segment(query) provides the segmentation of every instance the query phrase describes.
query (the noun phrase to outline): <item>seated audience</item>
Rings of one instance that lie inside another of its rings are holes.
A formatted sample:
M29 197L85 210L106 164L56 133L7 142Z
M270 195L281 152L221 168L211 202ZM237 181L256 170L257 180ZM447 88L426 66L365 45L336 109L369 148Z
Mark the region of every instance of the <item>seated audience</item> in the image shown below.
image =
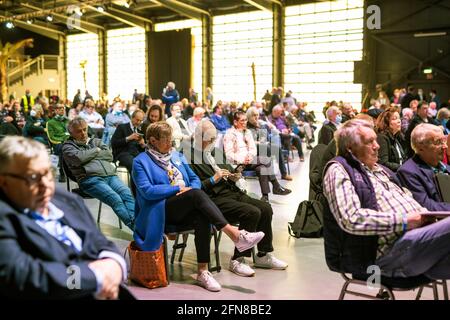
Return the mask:
M327 120L325 120L321 129L319 132L318 141L319 144L324 144L328 145L329 142L333 139L334 133L337 129L342 121L342 116L341 116L339 108L335 106L332 106L327 109L326 114Z
M445 108L442 108L438 111L436 119L438 123L441 127L445 135L448 135L450 132L450 125L449 121L448 121L450 117L450 113L449 109Z
M246 113L248 122L247 123L247 128L252 132L253 138L257 147L257 155L261 155L260 153L269 157L270 157L273 151L277 156L277 160L282 179L290 181L294 179L289 175L287 174L286 161L282 152L280 135L278 130L272 123L261 120L257 107L249 107Z
M180 96L178 92L175 88L175 83L173 82L168 82L166 87L163 89L162 98L162 103L164 103L165 107L165 113L168 118L170 115L170 108L172 104L176 103L180 100Z
M216 105L213 109L213 113L210 118L212 123L213 123L216 128L220 133L225 134L226 130L230 128L231 127L229 121L228 123L227 117L223 115L223 110L221 105Z
M152 106L148 108L142 126L142 131L144 134L144 139L146 139L146 132L149 125L156 122L160 121L164 121L164 116L163 111L160 105L156 104L153 104Z
M292 143L298 152L299 159L302 163L304 160L304 155L301 141L300 137L292 132L292 129L287 120L284 114L283 106L277 105L272 110L271 115L269 115L268 119L277 129L280 133L281 143L285 149L289 150Z
M406 108L402 110L401 127L401 131L404 135L408 129L409 125L411 121L414 116L414 114L413 110L409 108Z
M59 182L65 182L66 179L62 164L62 147L64 142L68 139L70 135L67 129L67 126L69 121L65 115L65 107L61 104L56 104L56 115L51 119L47 122L48 137L52 145L54 154L58 156L60 160L59 167Z
M404 148L404 138L401 132L401 122L397 107L390 107L383 112L378 118L376 127L377 135L377 141L380 147L379 152L379 163L385 166L395 172L403 163L406 159Z
M116 174L115 168L111 163L113 156L108 146L102 143L99 138L88 138L88 127L86 121L79 117L70 121L68 125L68 130L71 136L63 145L62 149L64 161L69 171L68 176L73 175L82 191L90 196L98 199L111 207L118 217L132 230L134 229L134 210L135 202L129 188L125 186Z
M210 258L211 223L218 230L222 231L233 240L238 251L242 252L250 249L264 237L264 232L250 233L244 230L239 230L229 224L217 207L201 189L201 183L199 179L188 165L183 155L172 149L171 141L172 129L167 123L158 122L150 125L147 131L148 150L135 158L133 166L133 178L137 188L136 207L136 228L134 234L134 239L142 251L153 251L159 249L163 240L163 236L165 225L186 226L195 228L195 245L197 253L198 271L197 280L199 285L210 291L220 291L221 286L207 269Z
M129 123L130 119L123 111L123 104L120 102L115 102L112 107L112 110L106 116L105 125L105 129L104 129L102 142L109 147L110 141L116 129L120 124Z
M131 175L133 160L137 155L145 150L144 133L141 132L141 127L144 117L144 112L139 109L132 113L131 123L120 124L117 128L111 139L111 143L114 162L119 161L119 166L125 166ZM133 181L130 181L130 187L134 195L135 193L135 187Z
M103 135L103 132L105 127L104 125L105 123L102 116L96 111L95 110L95 103L91 100L87 100L84 109L79 114L79 116L85 120L93 133L94 133L96 137L101 139Z
M125 262L115 245L104 237L99 230L83 200L77 195L56 188L48 154L44 146L38 142L21 137L6 137L0 144L0 220L0 283L0 296L9 299L82 299L90 298L105 299L118 299L120 285L126 279L127 273Z
M205 113L205 109L201 107L196 107L193 111L193 116L187 120L187 124L190 131L191 132L195 132L195 129L197 125L201 122L204 117Z
M258 253L255 259L255 267L284 270L287 266L286 263L278 259L271 254L273 250L272 239L272 227L271 225L273 213L271 206L267 203L248 196L236 186L236 182L242 176L238 173L235 173L232 167L228 164L217 164L211 152L214 148L215 142L217 135L216 128L209 120L205 120L201 124L197 126L194 137L194 149L191 155L191 167L201 180L202 190L204 190L221 211L226 219L232 223L239 223L239 229L244 229L248 231L260 231L264 232L265 236L258 244ZM251 257L251 249L240 253L236 248L230 262L229 270L241 276L252 276L256 273L251 267L246 264L245 257Z
M42 116L41 111L30 110L30 115L27 119L24 129L23 135L27 137L31 138L42 143L47 146L49 145L47 136L46 131L46 120Z
M192 133L189 129L187 122L182 118L180 105L178 103L171 106L171 116L166 121L172 128L173 132L172 137L173 141L172 142L174 146L177 151L190 150L191 147Z
M440 127L430 124L423 123L416 126L411 135L411 140L412 148L415 153L413 157L406 161L397 171L396 177L401 185L409 189L412 193L415 200L430 211L450 211L450 203L443 202L442 197L439 193L434 177L435 173L441 173L450 174L450 166L446 165L442 163L447 147L447 139L444 135Z
M274 174L271 158L264 156L257 156L256 146L251 131L247 129L247 118L245 113L241 111L237 111L234 115L233 127L228 130L227 131L224 137L224 150L227 161L234 165L243 165L245 170L255 170L258 177L262 194L261 200L268 202L269 200L270 187L269 182L271 182L273 186L272 194L281 195L287 195L292 191L282 187L279 183Z
M417 110L417 112L412 119L405 134L405 143L407 156L408 158L412 157L414 153L412 148L411 145L411 134L414 129L418 124L425 123L436 124L433 118L428 117L428 109L429 107L427 102L423 101L420 105Z
M337 157L328 163L325 169L324 182L324 194L328 202L331 211L341 229L350 234L365 236L376 236L378 244L373 253L368 251L368 256L374 255L376 265L381 269L381 275L389 277L410 277L423 275L431 279L450 279L450 264L448 245L450 241L450 219L444 219L434 222L420 213L428 211L418 203L409 193L390 180L391 173L377 164L379 147L373 127L366 122L354 119L345 123L336 133ZM343 263L351 264L351 257L343 257Z

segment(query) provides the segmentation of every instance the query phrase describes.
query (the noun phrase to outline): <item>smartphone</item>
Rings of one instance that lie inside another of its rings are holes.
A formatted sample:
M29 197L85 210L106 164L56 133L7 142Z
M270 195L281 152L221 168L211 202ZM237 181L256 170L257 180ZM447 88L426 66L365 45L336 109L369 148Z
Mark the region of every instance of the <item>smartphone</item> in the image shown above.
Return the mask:
M241 173L244 169L246 165L244 164L239 164L234 170L235 173Z

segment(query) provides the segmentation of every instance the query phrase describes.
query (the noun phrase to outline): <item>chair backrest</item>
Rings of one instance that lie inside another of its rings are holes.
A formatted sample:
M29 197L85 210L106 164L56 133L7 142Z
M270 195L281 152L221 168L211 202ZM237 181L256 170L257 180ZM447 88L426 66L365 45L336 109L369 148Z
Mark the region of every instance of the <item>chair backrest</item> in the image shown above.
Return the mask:
M378 236L359 236L348 233L339 226L329 207L328 201L322 193L318 198L322 205L323 209L323 232L326 262L330 270L345 273L349 273L362 276L367 275L367 267L375 264L378 242Z
M310 185L309 196L309 200L313 200L316 199L316 195L322 192L322 175L323 173L319 171L320 164L320 160L322 157L328 145L321 144L317 144L312 150L310 154L310 168L309 175Z

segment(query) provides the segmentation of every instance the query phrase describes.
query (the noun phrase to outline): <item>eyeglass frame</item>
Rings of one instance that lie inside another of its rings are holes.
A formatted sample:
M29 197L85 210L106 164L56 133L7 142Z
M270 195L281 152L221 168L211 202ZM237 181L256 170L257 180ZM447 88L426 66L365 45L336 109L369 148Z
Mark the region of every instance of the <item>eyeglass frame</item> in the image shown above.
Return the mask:
M1 175L12 177L26 182L29 187L35 186L43 181L41 180L45 177L49 178L49 182L54 180L54 173L52 169L50 169L44 174L36 173L32 173L29 177L16 174L12 173L4 173L0 174Z

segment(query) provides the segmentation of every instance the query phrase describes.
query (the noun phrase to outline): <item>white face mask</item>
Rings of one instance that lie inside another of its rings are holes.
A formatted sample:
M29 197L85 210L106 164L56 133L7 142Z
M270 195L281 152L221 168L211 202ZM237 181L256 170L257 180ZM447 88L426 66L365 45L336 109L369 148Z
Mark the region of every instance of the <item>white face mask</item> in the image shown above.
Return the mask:
M175 118L178 119L181 117L181 113L180 112L176 112L178 113L175 113Z
M35 110L31 110L30 112L30 116L35 117L37 113L36 112Z

